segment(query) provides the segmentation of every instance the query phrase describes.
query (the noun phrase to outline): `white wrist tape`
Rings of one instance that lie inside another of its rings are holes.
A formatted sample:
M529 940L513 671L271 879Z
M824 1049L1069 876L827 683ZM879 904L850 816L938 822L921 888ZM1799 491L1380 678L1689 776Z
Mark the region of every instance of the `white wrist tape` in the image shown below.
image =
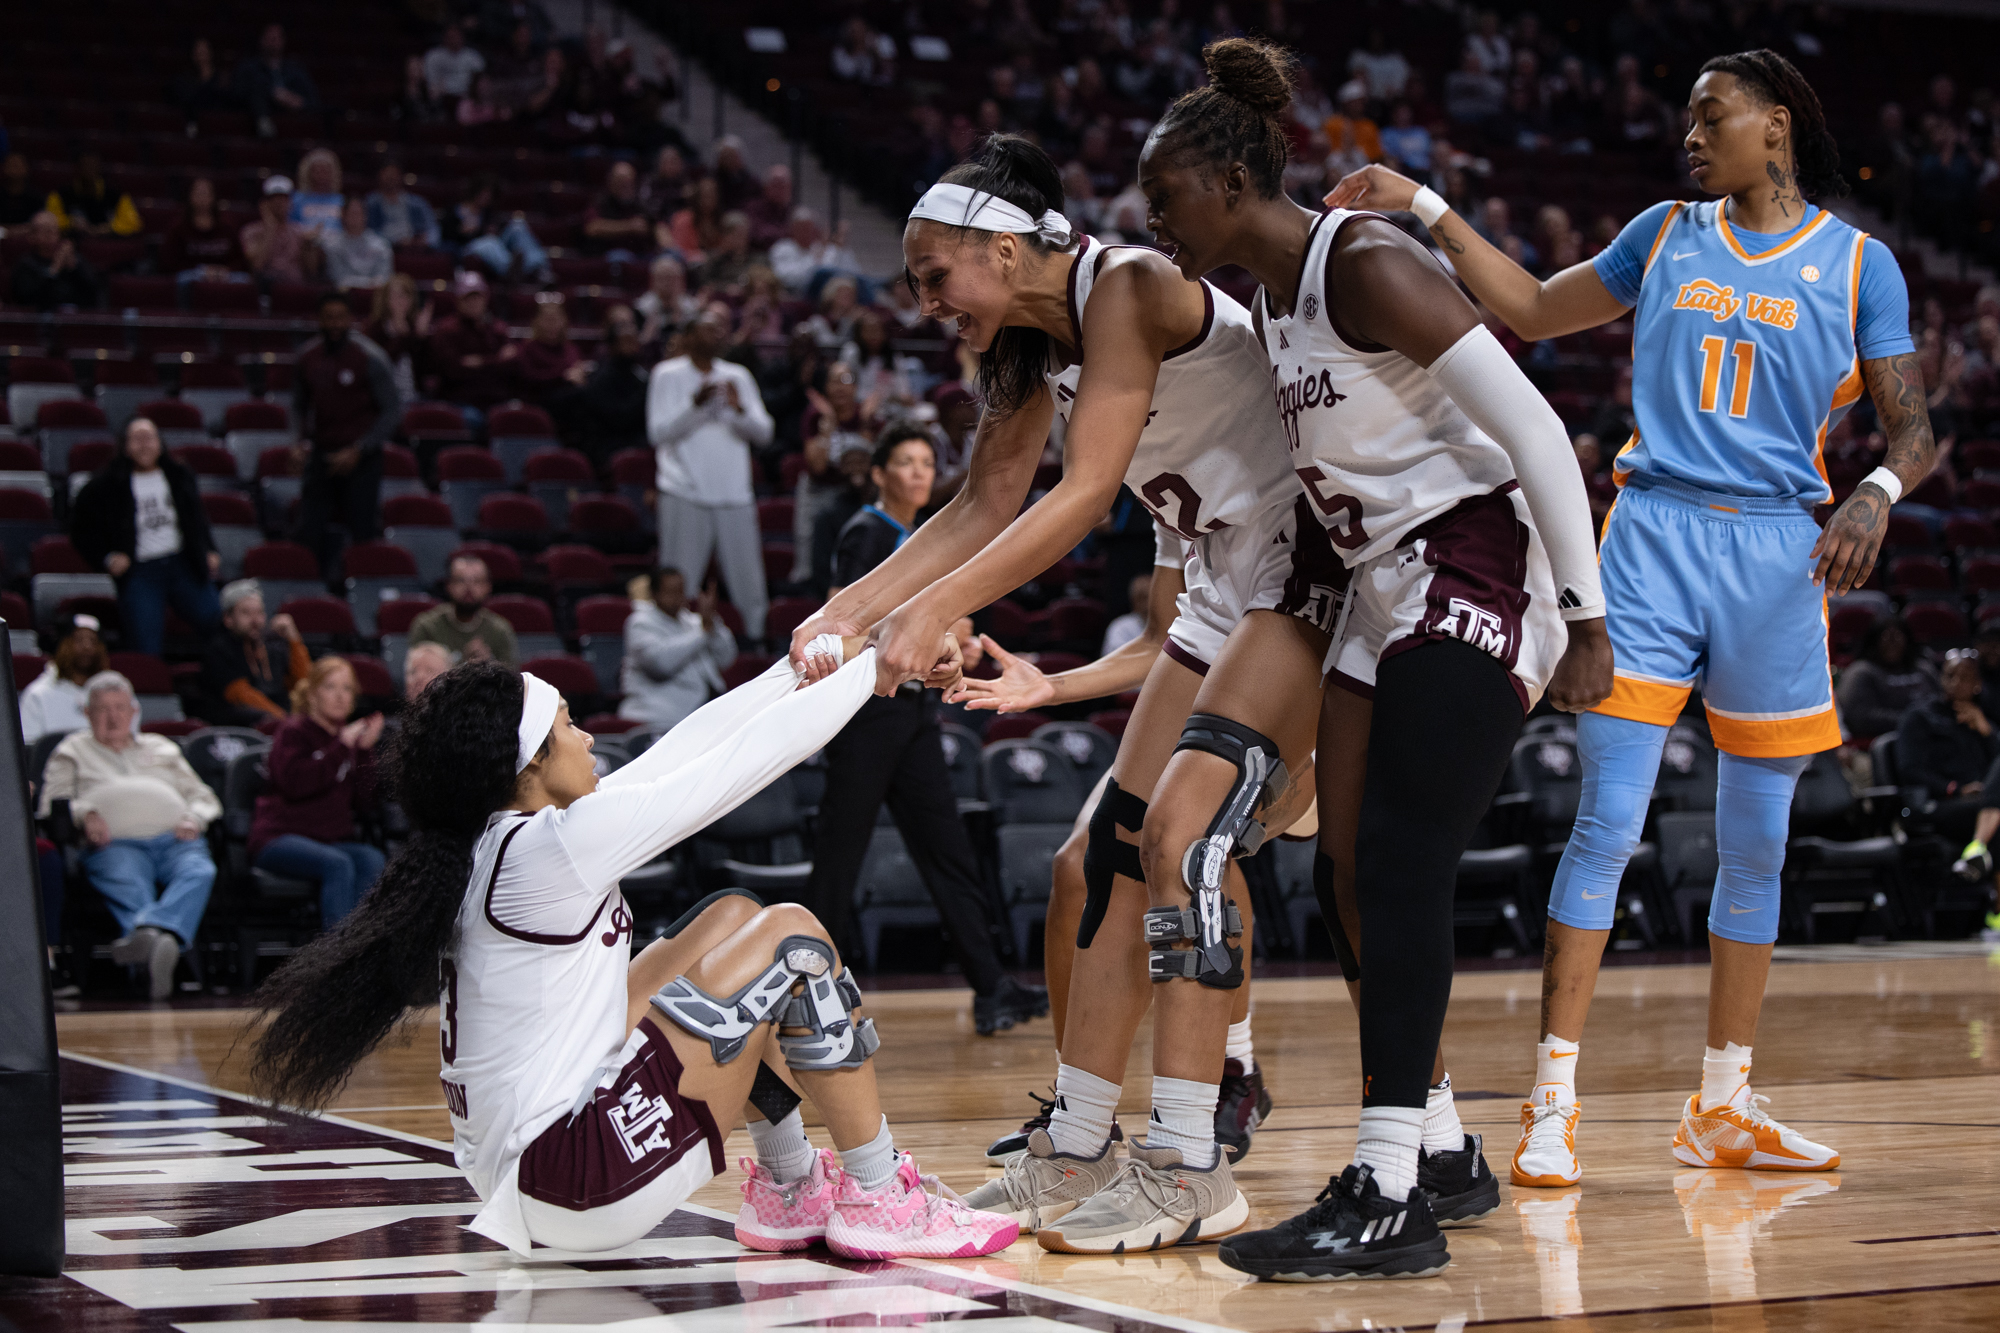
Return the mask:
M1551 566L1561 616L1568 621L1603 617L1604 605L1587 491L1561 420L1483 324L1468 332L1429 367L1429 372L1463 414L1507 453Z
M1876 485L1886 493L1891 504L1898 502L1903 492L1903 487L1899 477L1887 467L1878 467L1863 479L1863 484L1872 483Z
M1410 210L1415 214L1427 229L1434 227L1445 214L1450 211L1450 205L1428 185L1419 189L1413 199Z

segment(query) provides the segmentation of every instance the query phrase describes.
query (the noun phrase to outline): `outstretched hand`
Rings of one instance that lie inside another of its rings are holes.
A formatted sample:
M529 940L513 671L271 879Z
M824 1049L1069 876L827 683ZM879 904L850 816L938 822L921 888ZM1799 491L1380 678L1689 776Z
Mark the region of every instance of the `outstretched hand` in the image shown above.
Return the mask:
M1324 197L1323 202L1330 208L1354 208L1365 207L1385 211L1409 211L1420 184L1382 165L1371 164L1344 176Z
M981 635L981 642L987 653L1003 667L1000 677L990 680L965 678L956 690L946 696L947 702L964 702L970 710L1015 713L1028 711L1052 700L1056 689L1039 667L1004 649L989 636Z

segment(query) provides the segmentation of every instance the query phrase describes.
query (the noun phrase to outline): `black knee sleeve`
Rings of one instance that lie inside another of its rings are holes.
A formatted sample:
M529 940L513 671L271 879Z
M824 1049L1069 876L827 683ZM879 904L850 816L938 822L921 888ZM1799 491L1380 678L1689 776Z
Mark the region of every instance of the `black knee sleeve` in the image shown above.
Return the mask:
M1086 900L1079 922L1076 944L1079 949L1088 949L1105 916L1116 874L1144 883L1145 877L1138 846L1117 838L1118 827L1136 835L1142 828L1149 803L1121 789L1115 779L1110 779L1088 822L1084 869Z
M661 938L675 938L713 904L727 897L736 896L749 900L755 907L762 909L766 904L756 895L747 890L732 887L709 894L700 900L678 918L662 932Z
M776 1124L790 1114L803 1100L770 1065L760 1063L747 1099L770 1123Z
M1341 919L1333 884L1334 860L1322 851L1315 855L1314 872L1315 894L1344 979L1349 982L1358 982L1361 976L1359 961Z

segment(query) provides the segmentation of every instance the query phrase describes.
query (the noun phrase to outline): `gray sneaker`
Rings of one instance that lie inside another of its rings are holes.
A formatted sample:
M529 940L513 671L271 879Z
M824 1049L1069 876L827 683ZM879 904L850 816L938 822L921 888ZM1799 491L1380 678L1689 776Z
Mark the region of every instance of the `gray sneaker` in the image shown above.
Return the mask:
M980 1211L994 1213L1014 1219L1024 1233L1032 1232L1067 1215L1110 1182L1121 1169L1112 1143L1108 1142L1096 1157L1088 1158L1057 1152L1047 1131L1038 1127L1029 1134L1027 1151L1010 1161L1001 1176L979 1187L966 1197L966 1205Z
M1240 1229L1249 1219L1248 1203L1235 1185L1226 1154L1219 1149L1214 1167L1201 1171L1183 1165L1179 1149L1146 1147L1136 1142L1129 1147L1126 1164L1108 1185L1054 1226L1043 1226L1036 1239L1043 1249L1068 1253L1118 1254L1218 1238Z

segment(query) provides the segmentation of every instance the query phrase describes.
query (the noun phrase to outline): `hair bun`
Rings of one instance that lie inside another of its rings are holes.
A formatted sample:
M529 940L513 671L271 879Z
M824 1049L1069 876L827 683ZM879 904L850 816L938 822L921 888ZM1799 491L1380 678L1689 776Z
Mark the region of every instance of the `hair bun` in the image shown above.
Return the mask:
M1203 51L1203 62L1212 83L1219 92L1245 104L1262 116L1276 116L1290 104L1296 60L1291 53L1273 44L1249 38L1234 37L1213 41Z

